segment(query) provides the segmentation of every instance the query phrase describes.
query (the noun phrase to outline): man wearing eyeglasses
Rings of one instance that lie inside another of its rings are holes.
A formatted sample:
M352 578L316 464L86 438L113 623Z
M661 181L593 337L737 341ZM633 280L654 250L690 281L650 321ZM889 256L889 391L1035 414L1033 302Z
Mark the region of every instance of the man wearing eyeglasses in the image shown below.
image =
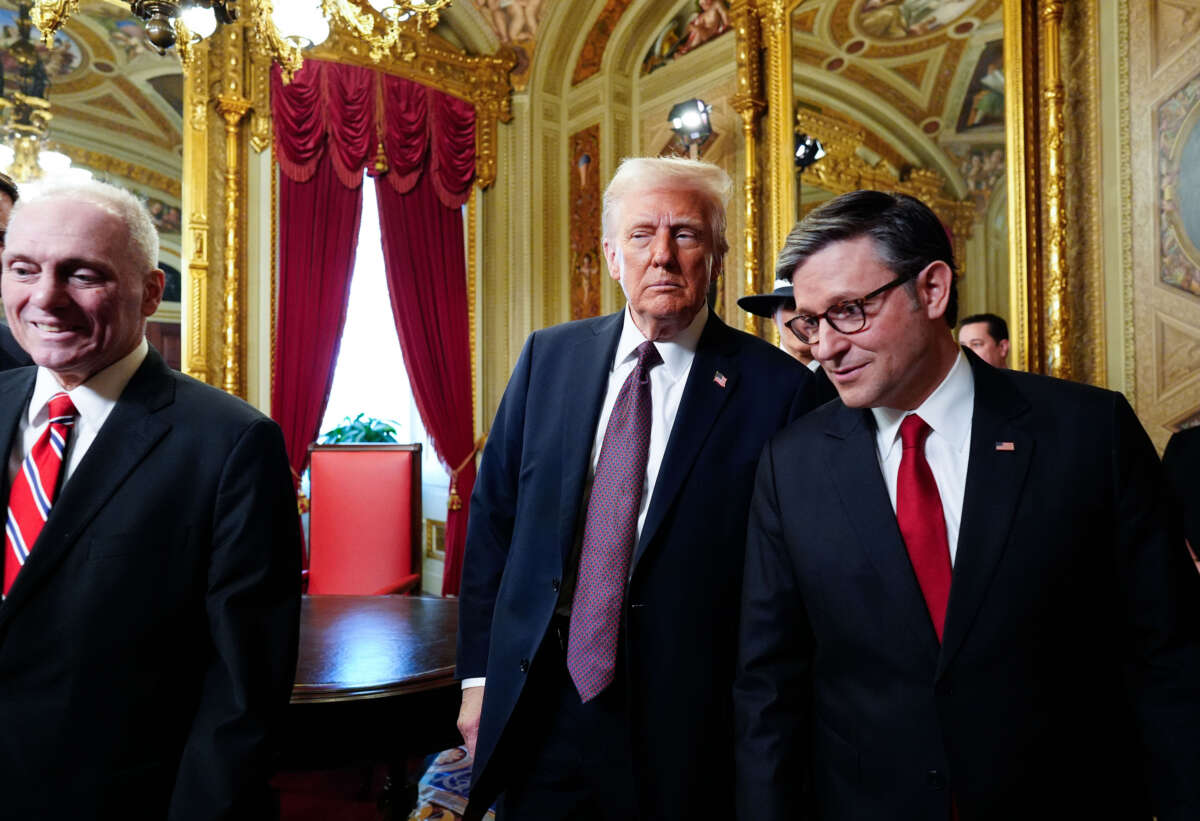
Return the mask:
M1200 818L1200 588L1177 523L1167 512L1164 481L1154 450L1124 397L1109 391L986 366L955 343L956 273L948 234L931 210L911 197L862 190L830 200L794 228L779 258L776 276L793 278L798 313L788 326L808 342L841 396L774 436L763 453L751 506L735 701L739 819L799 818L918 821L1096 818L1172 820Z

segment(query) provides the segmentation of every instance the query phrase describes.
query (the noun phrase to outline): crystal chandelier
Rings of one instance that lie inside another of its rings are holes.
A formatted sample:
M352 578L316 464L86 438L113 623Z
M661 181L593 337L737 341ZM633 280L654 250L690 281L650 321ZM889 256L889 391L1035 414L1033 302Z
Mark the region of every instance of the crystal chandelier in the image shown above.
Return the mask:
M302 49L318 45L328 37L331 22L337 24L368 44L371 59L378 62L386 56L399 39L403 22L409 20L431 28L437 24L440 12L451 4L452 0L365 0L369 10L358 0L160 0L129 0L130 12L144 22L147 38L162 53L176 45L183 48L213 34L220 25L232 23L241 12L265 40L275 59L289 75L300 67ZM35 0L32 18L49 43L53 35L78 8L79 0Z
M48 99L49 78L45 63L31 36L32 21L30 14L33 2L17 2L17 21L18 37L9 47L9 52L18 68L7 76L0 66L0 159L0 169L21 184L45 177L91 177L86 170L71 167L71 160L62 152L42 150L47 137L52 116Z

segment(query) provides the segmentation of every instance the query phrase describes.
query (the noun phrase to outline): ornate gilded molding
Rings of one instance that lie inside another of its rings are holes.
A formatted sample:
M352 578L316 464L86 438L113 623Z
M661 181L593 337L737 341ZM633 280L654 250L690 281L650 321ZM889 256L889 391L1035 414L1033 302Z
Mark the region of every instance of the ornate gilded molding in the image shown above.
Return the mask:
M221 95L217 100L217 109L225 121L226 149L225 185L224 294L223 345L222 351L223 367L222 387L225 391L243 398L245 394L242 373L243 350L242 329L244 307L240 297L242 289L240 263L243 240L241 231L242 211L240 123L251 106L250 100L242 97Z
M1010 291L1009 319L1012 362L1014 369L1040 371L1042 366L1040 311L1040 246L1037 215L1040 168L1035 159L1038 131L1038 101L1034 91L1037 84L1035 53L1037 34L1026 22L1023 0L1005 0L1003 11L1006 139L1009 241Z
M467 203L467 217L466 221L467 241L466 245L467 293L471 392L473 419L472 430L475 430L474 421L480 418L481 409L479 405L478 388L478 336L476 310L476 303L478 283L478 246L477 235L479 214L478 203L480 193L477 188L472 188Z
M1119 173L1121 224L1121 255L1124 357L1124 393L1131 403L1135 403L1137 392L1136 368L1133 257L1133 181L1131 137L1132 121L1130 101L1129 0L1119 0L1118 23L1118 69L1119 81L1118 98L1119 120Z
M794 210L796 183L793 155L793 139L792 40L789 22L791 11L802 0L758 0L757 9L761 23L762 39L766 54L766 96L767 106L765 132L766 172L771 184L768 189L765 236L761 253L764 259L773 260L794 224Z
M180 180L142 166L101 153L76 146L59 143L54 145L55 149L67 155L74 163L123 179L129 180L147 186L176 198L182 196L182 185Z
M211 382L208 351L208 281L210 270L208 197L209 193L208 116L210 101L209 67L210 47L208 43L202 43L189 49L183 64L184 79L183 188L181 197L183 205L185 245L183 254L185 317L183 332L183 372L201 381Z
M741 118L744 138L745 164L743 191L744 215L744 294L758 293L764 278L761 272L761 232L759 207L760 187L757 151L757 130L758 122L766 108L766 102L762 97L762 72L760 60L762 37L760 22L754 11L751 0L735 0L729 11L736 38L737 90L730 100L731 105ZM746 329L757 335L762 335L762 324L757 316L747 315Z
M1046 121L1045 152L1046 161L1045 200L1046 232L1046 261L1045 316L1047 344L1046 355L1047 372L1054 377L1071 378L1073 372L1068 334L1070 311L1067 294L1066 221L1064 205L1066 182L1063 109L1065 92L1061 71L1058 43L1064 9L1062 0L1048 0L1040 8L1041 42L1045 45L1042 62L1042 99Z
M326 43L310 52L310 58L374 68L433 87L474 104L476 111L476 183L481 189L490 186L495 181L497 165L496 124L511 121L510 95L512 90L509 75L516 63L516 55L511 47L503 46L496 55L472 56L463 54L441 38L423 29L414 29L402 35L393 48L390 59L378 63L372 60L369 51L361 40L342 30L334 29Z

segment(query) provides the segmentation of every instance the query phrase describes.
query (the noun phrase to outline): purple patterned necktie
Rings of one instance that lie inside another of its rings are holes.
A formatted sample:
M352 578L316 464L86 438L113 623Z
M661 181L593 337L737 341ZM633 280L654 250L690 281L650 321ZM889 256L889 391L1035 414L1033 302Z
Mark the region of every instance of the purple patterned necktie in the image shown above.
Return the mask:
M587 702L603 691L613 681L624 587L637 532L637 522L646 471L651 425L651 394L649 370L663 360L649 340L637 347L638 362L617 395L604 437L589 500L575 592L570 617L567 657L567 668L583 702Z

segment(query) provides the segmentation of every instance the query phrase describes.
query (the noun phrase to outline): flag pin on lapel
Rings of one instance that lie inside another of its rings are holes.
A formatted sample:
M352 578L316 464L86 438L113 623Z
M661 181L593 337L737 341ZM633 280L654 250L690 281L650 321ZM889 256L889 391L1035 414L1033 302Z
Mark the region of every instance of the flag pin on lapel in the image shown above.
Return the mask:
M725 388L727 383L727 377L723 374L717 370L714 375L713 380L720 388Z
M999 441L995 443L995 450L1003 452L1015 452L1015 446L1013 442L1009 441Z

